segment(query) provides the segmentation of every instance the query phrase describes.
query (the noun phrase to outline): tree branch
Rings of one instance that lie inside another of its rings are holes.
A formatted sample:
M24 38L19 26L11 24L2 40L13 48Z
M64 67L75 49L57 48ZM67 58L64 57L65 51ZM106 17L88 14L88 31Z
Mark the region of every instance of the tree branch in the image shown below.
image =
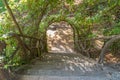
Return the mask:
M105 54L108 47L115 41L120 39L120 35L119 35L117 36L116 36L111 39L107 42L106 43L101 52L100 55L98 62L99 63L103 63Z
M27 38L33 39L40 40L40 39L33 37L25 35L23 35L15 33L9 33L7 34L11 37L16 37L17 36Z
M38 19L36 23L36 27L38 27L36 29L38 33L39 27L40 22L41 24L42 18L43 18L47 8L49 4L48 1L46 4L45 2L45 6L44 4L42 11L41 9L42 12L39 14Z
M19 33L23 35L22 31L15 17L13 13L6 0L2 0L7 9L9 14L14 22L19 32Z

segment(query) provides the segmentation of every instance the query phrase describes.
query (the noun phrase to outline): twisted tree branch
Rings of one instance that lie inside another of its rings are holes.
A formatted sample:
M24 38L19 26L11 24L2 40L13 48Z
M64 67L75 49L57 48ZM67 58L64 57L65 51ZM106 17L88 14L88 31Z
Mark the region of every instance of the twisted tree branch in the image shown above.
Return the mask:
M115 37L114 37L107 42L106 43L103 48L100 54L100 56L98 62L99 63L103 63L105 54L108 47L115 41L120 39L120 35L119 35Z
M7 9L9 14L14 22L19 32L19 33L23 35L22 31L14 15L12 11L7 2L7 0L2 0L4 4Z

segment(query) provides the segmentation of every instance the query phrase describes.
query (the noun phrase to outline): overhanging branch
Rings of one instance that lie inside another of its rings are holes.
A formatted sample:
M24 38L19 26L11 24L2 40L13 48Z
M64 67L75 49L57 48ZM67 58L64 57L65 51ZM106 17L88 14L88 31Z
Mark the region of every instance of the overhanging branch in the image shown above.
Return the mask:
M25 35L14 33L8 33L8 36L13 37L17 37L15 36L21 37L33 39L40 40L40 39L33 37Z
M9 14L14 22L19 32L19 33L23 35L22 31L15 17L13 13L6 0L2 0L4 4L7 9Z

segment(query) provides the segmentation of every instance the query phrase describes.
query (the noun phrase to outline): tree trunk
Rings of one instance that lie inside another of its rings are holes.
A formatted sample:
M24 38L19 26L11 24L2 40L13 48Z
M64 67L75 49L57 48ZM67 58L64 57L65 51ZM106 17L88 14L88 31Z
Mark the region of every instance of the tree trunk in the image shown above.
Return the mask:
M107 42L105 44L100 54L100 56L98 62L99 63L103 63L105 54L108 47L115 41L120 39L120 35L119 35L115 37L114 37Z

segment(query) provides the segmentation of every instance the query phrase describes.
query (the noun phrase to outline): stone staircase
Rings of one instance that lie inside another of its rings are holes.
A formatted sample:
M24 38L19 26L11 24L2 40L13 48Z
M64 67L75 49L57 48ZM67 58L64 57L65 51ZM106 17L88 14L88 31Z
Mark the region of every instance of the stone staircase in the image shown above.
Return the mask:
M32 60L31 64L26 65L22 68L19 69L17 73L17 74L19 78L19 80L110 80L109 76L110 76L109 72L104 70L107 70L100 65L97 65L95 61L91 59L85 57L79 54L73 53L69 54L65 53L46 53L48 54L43 54L43 58L41 59L38 58L34 60Z

